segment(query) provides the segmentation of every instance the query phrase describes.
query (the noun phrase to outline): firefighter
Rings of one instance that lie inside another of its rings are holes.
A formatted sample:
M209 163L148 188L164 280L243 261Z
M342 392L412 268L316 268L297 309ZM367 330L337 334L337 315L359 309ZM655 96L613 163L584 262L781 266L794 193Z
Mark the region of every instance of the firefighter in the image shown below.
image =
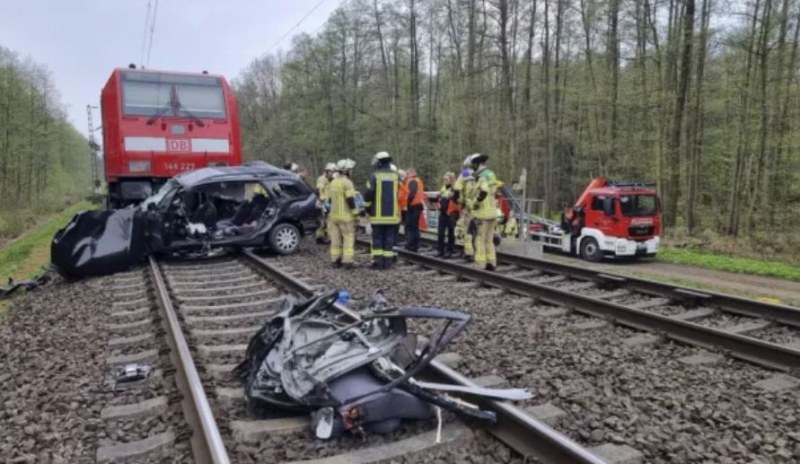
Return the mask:
M417 177L415 168L411 167L406 170L406 176L405 185L407 189L407 207L404 224L406 239L406 243L405 247L408 251L417 252L419 247L420 239L420 218L424 209L425 193L425 189L423 181Z
M474 194L475 186L475 180L471 166L471 162L472 154L464 159L462 170L453 187L454 193L454 199L456 203L461 209L461 216L458 221L457 226L457 235L463 237L464 258L468 261L474 260L474 232L472 224L473 215L469 204Z
M477 231L475 241L475 263L480 267L484 267L488 271L493 271L496 267L496 254L494 240L494 230L497 219L497 209L495 201L495 193L498 181L494 173L486 165L489 156L479 154L473 154L470 159L476 177L475 194L471 202L471 209L477 222Z
M336 164L332 163L327 163L324 169L323 174L318 177L316 184L316 189L323 211L321 227L316 230L316 242L319 244L326 244L330 242L325 238L326 233L326 217L328 213L329 206L327 203L328 198L327 193L328 187L331 182L335 170L337 169Z
M437 257L451 258L455 248L455 224L458 219L459 211L454 199L454 195L453 184L455 180L455 175L451 171L443 175L443 185L439 193L439 214L437 230L438 234L438 250Z
M367 189L364 196L364 205L368 211L372 228L372 251L373 267L380 269L388 269L394 262L395 253L393 249L396 239L397 227L400 222L400 214L398 202L399 175L391 169L391 156L386 152L379 152L373 158L372 163L375 168L367 184Z
M345 268L352 269L354 261L355 233L355 220L359 213L355 200L356 194L353 183L350 178L352 170L355 166L355 162L349 159L342 159L334 166L339 174L327 187L327 196L330 202L330 210L328 218L328 234L330 238L330 254L334 267L340 267L343 263Z

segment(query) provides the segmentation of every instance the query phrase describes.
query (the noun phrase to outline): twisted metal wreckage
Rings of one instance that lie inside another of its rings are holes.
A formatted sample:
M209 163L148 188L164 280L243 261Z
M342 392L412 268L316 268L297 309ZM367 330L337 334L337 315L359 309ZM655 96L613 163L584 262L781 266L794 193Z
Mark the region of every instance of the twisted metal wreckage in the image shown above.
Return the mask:
M380 292L374 294L366 311L355 320L335 304L339 291L323 295L318 295L299 303L287 298L278 313L265 323L249 343L244 360L234 369L234 374L242 381L248 403L266 408L311 412L311 428L319 439L338 437L345 431L363 433L388 433L397 430L404 419L427 419L433 417L436 407L451 411L463 418L488 424L496 422L496 414L446 394L452 392L502 399L520 400L529 398L530 394L520 389L496 389L429 383L416 379L446 344L459 334L470 320L470 316L459 312L430 308L398 308L390 305ZM416 338L408 329L408 320L428 320L437 322L424 346L417 351Z

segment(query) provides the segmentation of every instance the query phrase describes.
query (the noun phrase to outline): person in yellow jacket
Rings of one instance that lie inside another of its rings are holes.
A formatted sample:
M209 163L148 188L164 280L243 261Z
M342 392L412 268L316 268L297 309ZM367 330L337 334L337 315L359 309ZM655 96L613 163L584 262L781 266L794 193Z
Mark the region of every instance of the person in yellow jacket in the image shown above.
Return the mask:
M337 165L333 163L327 163L324 169L323 174L319 176L316 182L316 186L317 194L323 209L322 220L322 224L316 231L316 242L319 244L325 244L329 243L325 236L327 231L326 224L326 218L328 211L326 208L326 203L328 198L327 194L328 187L331 182Z
M339 267L343 264L348 269L353 267L355 252L355 220L359 213L355 200L356 194L354 186L350 178L352 170L355 166L355 162L349 159L342 159L335 165L339 175L331 181L327 188L327 197L330 202L330 211L328 217L328 234L330 238L330 254L334 267Z
M453 185L454 195L454 200L461 209L461 215L456 225L456 235L462 238L464 253L464 258L468 261L472 261L475 255L474 246L474 235L470 224L473 218L472 212L470 208L471 201L474 196L476 182L471 167L471 162L472 154L464 160L462 169L460 174Z
M475 263L480 267L484 267L488 271L493 271L497 264L494 236L495 223L497 219L497 210L495 197L498 181L493 171L488 168L486 164L488 156L476 153L470 156L470 163L476 174L475 196L471 203L471 209L477 222L477 231L475 241Z

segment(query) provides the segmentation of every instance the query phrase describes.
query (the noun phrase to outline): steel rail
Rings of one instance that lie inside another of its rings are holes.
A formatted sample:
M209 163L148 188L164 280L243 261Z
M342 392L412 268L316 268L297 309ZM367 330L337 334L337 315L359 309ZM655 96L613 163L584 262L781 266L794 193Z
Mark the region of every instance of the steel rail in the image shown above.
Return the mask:
M587 450L571 439L532 417L519 408L507 403L483 398L477 399L470 397L470 401L476 402L482 407L493 410L497 413L498 421L496 425L487 429L493 435L523 456L536 458L545 462L585 464L607 464L607 462ZM243 255L252 263L255 270L268 278L278 281L287 288L304 296L312 296L315 292L311 286L277 268L249 250L243 250ZM434 359L424 375L429 379L444 381L470 387L478 387L472 381ZM342 305L336 304L336 309L357 321L361 316Z
M800 367L800 350L795 349L701 325L587 296L477 268L400 249L395 249L399 256L421 265L455 275L461 278L479 281L485 284L505 289L517 294L558 306L563 306L582 313L611 320L617 323L641 330L658 333L678 341L710 349L722 349L732 356L770 368L785 371Z
M170 358L176 369L176 382L183 397L181 404L183 412L192 431L191 442L194 461L201 464L230 464L229 458L198 373L182 330L168 290L156 260L151 256L148 261L153 280L168 344L170 348Z
M628 288L647 294L695 304L702 304L716 307L725 312L768 320L795 327L800 328L800 308L787 305L773 304L711 291L694 289L686 287L664 283L642 278L625 276L586 268L497 251L498 263L512 264L522 268L567 276L571 278L596 282L602 285ZM432 238L422 237L423 242L436 243ZM456 245L462 250L463 245Z

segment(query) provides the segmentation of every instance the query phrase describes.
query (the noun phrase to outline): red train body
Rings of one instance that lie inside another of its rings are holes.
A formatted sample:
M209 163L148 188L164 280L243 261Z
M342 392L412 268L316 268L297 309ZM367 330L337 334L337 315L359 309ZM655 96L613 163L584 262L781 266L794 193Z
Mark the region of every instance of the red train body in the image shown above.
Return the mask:
M239 120L235 96L224 77L202 73L184 73L131 69L114 69L102 92L101 103L103 128L105 177L108 185L108 201L110 206L119 207L140 201L147 197L168 179L181 172L209 166L227 166L240 165L242 161Z

